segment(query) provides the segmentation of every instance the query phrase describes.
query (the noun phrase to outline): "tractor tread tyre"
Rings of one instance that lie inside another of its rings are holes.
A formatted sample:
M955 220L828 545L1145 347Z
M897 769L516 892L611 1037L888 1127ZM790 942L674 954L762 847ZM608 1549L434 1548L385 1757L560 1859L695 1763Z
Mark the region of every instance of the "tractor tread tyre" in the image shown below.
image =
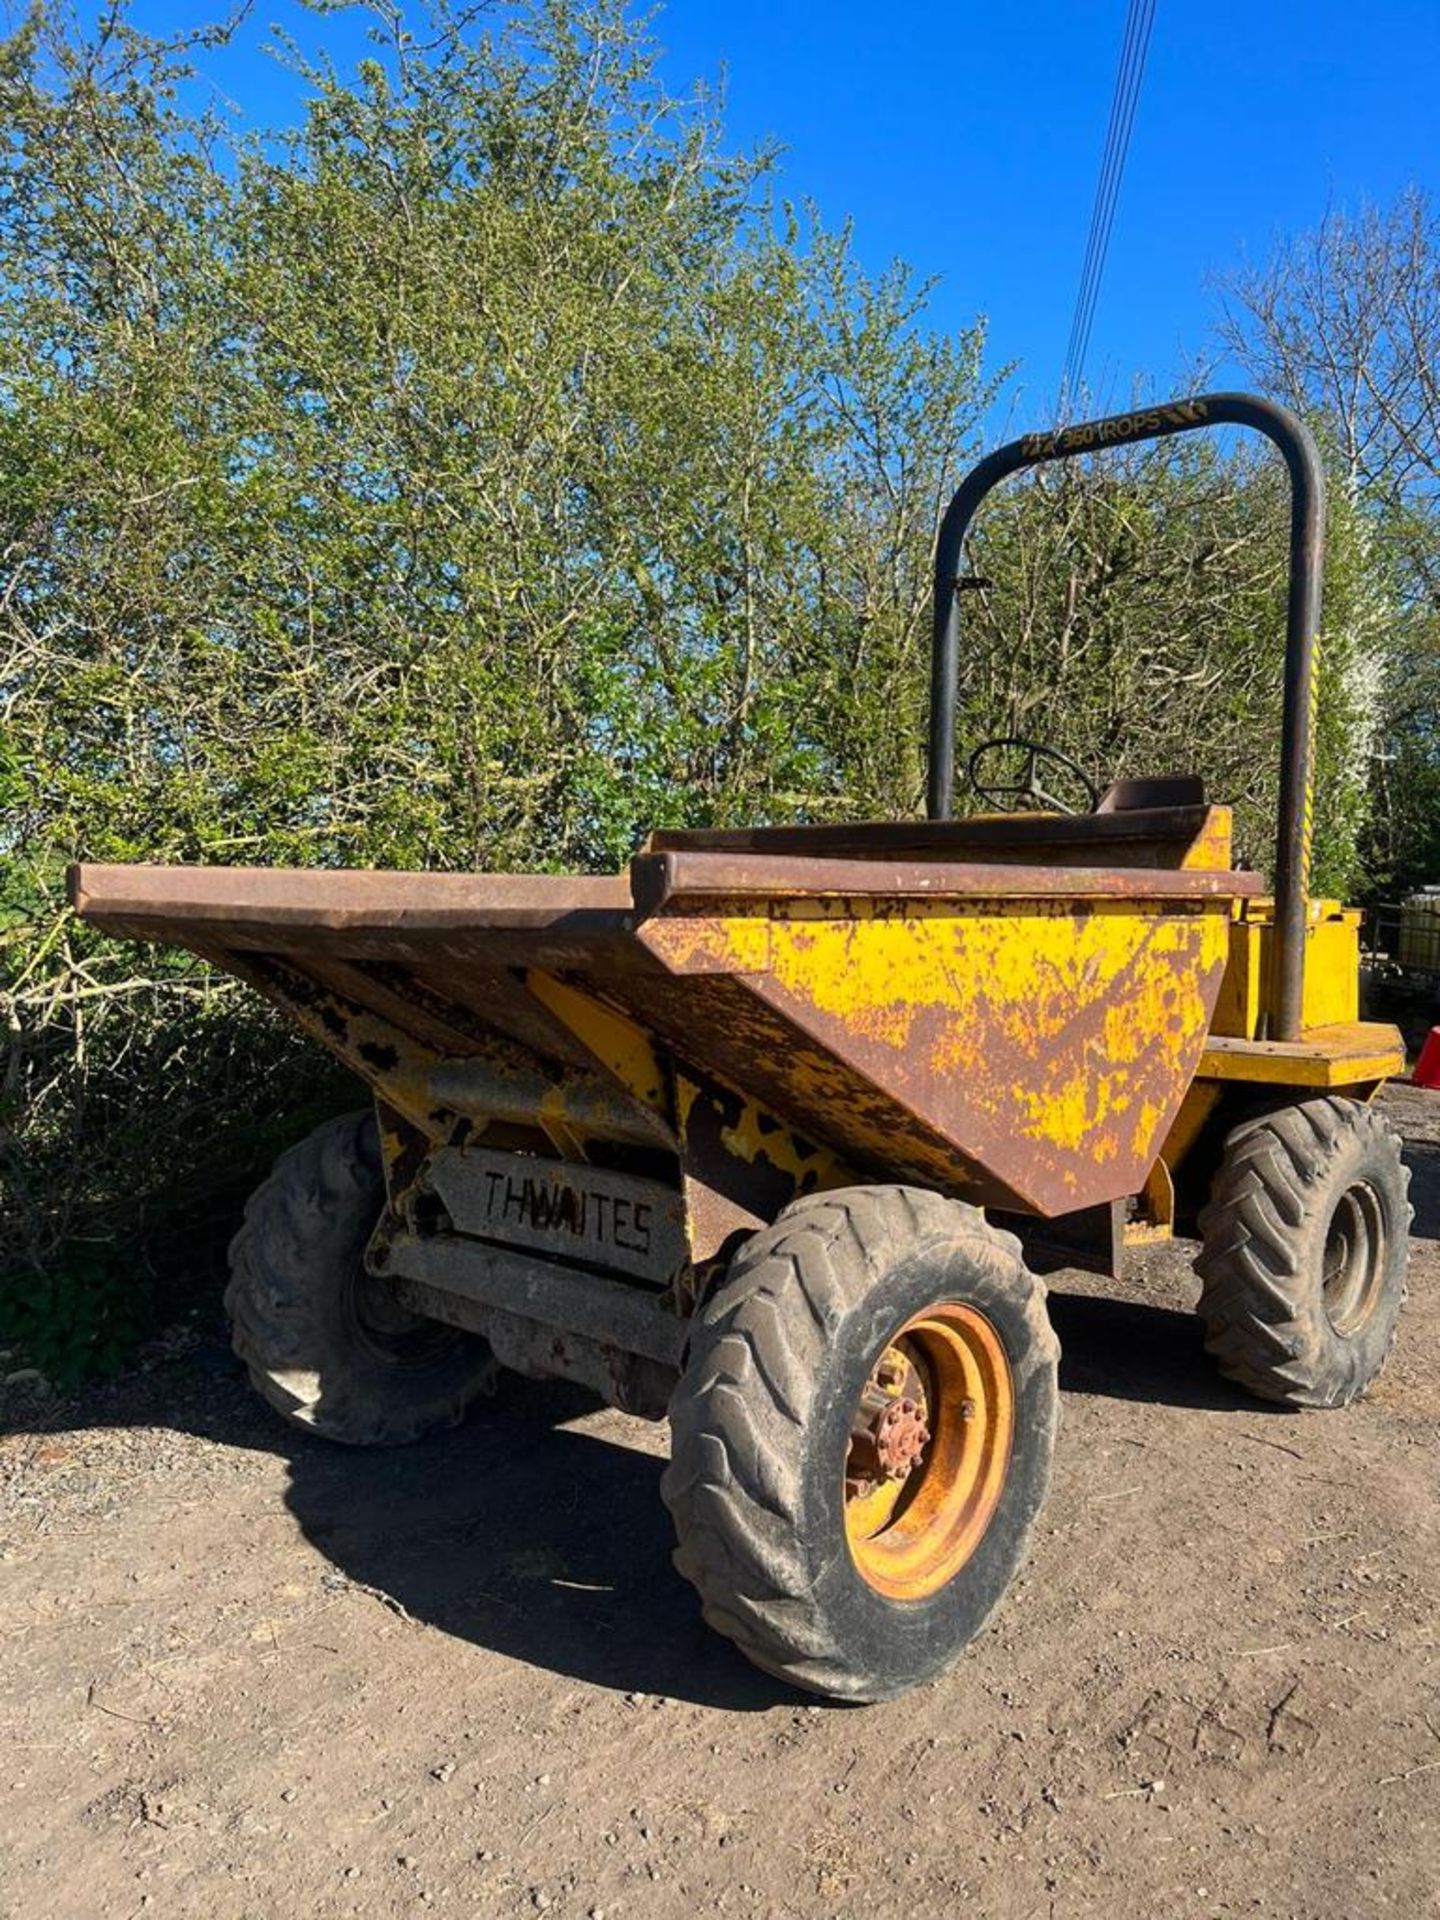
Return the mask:
M1332 1408L1348 1404L1378 1376L1394 1343L1405 1292L1410 1178L1394 1132L1376 1108L1326 1095L1253 1116L1229 1133L1210 1197L1198 1216L1203 1246L1194 1264L1203 1284L1199 1307L1208 1350L1224 1375L1259 1397L1296 1408ZM1385 1237L1369 1302L1356 1326L1338 1330L1326 1311L1323 1282L1327 1240L1337 1207L1358 1182L1370 1190Z
M923 1189L889 1186L838 1190L796 1201L741 1248L720 1285L697 1313L686 1368L671 1404L672 1451L661 1489L677 1530L676 1567L699 1592L704 1618L762 1669L810 1692L855 1702L888 1698L936 1676L983 1625L1021 1563L1047 1486L1057 1418L1057 1342L1045 1312L1043 1285L1023 1265L1017 1239L989 1226L980 1211ZM895 1603L865 1583L853 1567L843 1526L843 1438L872 1356L908 1316L946 1298L980 1307L1002 1335L1015 1394L1015 1441L998 1506L969 1562L931 1599Z
M398 1445L458 1424L477 1395L493 1388L497 1366L480 1338L418 1319L407 1337L415 1350L399 1359L366 1333L353 1307L364 1250L386 1200L374 1113L365 1111L331 1119L279 1158L271 1174L252 1195L230 1249L230 1277L225 1296L233 1346L257 1391L290 1423L338 1442L357 1446Z

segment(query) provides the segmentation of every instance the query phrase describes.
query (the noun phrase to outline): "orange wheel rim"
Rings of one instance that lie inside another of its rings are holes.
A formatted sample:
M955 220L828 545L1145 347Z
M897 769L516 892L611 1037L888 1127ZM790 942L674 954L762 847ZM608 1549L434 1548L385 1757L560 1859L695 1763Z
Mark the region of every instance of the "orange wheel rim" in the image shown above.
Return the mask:
M1015 1422L1013 1378L1003 1344L990 1320L973 1306L939 1302L901 1326L876 1357L856 1408L844 1470L845 1530L851 1559L864 1581L888 1598L913 1601L927 1598L949 1583L973 1555L993 1515L1009 1469Z

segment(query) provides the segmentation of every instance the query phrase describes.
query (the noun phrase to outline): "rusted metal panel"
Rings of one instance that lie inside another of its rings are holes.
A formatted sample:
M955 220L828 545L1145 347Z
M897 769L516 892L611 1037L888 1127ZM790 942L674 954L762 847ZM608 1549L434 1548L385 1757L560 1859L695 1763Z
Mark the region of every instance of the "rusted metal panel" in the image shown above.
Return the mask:
M803 1194L854 1183L857 1173L829 1147L781 1121L750 1094L690 1064L677 1070L677 1111L691 1259L698 1266L717 1258L736 1235L772 1221L785 1206Z
M313 952L305 957L304 975L332 992L336 1006L365 1007L409 1037L440 1055L465 1055L478 1044L487 1046L496 1037L492 1028L488 1033L464 1004L440 1002L425 993L405 969L373 963L367 965Z
M545 924L529 930L454 924L454 906L403 888L404 911L376 906L374 886L307 937L347 943L304 949L298 892L265 882L245 897L254 913L272 914L285 893L293 952L232 953L226 964L261 985L440 1145L459 1115L542 1128L559 1155L586 1160L585 1136L679 1149L673 1092L649 1042L656 1039L693 1075L712 1075L869 1178L911 1178L991 1204L1054 1215L1138 1191L1195 1068L1218 987L1234 899L1254 878L1217 871L1011 867L943 861L809 860L787 855L672 851L635 861L649 914L594 914L559 966L546 965L565 895L547 883ZM528 955L526 1004L582 1040L591 1066L545 1060L513 1038L476 1031L476 1009L460 1004L467 976L459 953L495 933ZM728 1208L759 1218L773 1202L766 1152L687 1168L708 1241ZM474 913L537 912L536 895L476 883ZM451 995L411 995L406 973L439 960ZM105 885L78 893L102 919L101 896L132 905L136 893ZM215 912L225 876L211 876L190 903ZM605 1034L599 1000L627 1015L630 1033ZM436 1053L433 1042L469 1027L461 1052ZM354 999L314 980L306 966L350 984ZM179 936L196 943L209 924L181 918ZM376 960L355 956L362 941L375 942Z
M575 984L531 970L525 984L584 1045L586 1058L619 1081L637 1100L672 1118L678 1142L690 1262L695 1269L713 1260L734 1237L768 1222L796 1195L854 1182L855 1171L832 1151L782 1121L750 1093L714 1077L694 1062L700 1030L708 1024L710 1009L691 998L682 1005L676 1049L658 1046L653 980L638 1004L649 1026ZM735 951L723 928L715 933L720 960Z
M141 865L82 865L72 870L71 897L77 914L96 921L159 918L169 929L187 918L221 925L340 931L352 926L376 929L466 930L478 926L536 930L588 920L593 931L627 913L632 901L624 877L447 874L358 870Z
M343 1062L433 1143L446 1141L461 1122L468 1130L493 1120L540 1130L563 1152L572 1150L579 1134L672 1151L677 1143L665 1116L635 1100L618 1082L602 1073L573 1068L560 1076L510 1036L492 1031L471 1035L463 1055L442 1055L404 1029L328 986L287 956L229 953L213 957L257 989Z
M1054 1216L1139 1191L1197 1065L1218 990L1234 902L1257 889L1257 878L1217 868L1028 866L929 858L806 858L797 854L683 847L636 858L632 909L627 884L421 876L231 874L218 870L84 870L75 897L103 925L150 907L156 922L202 950L223 921L223 963L260 985L440 1145L461 1116L541 1129L559 1156L587 1160L586 1137L682 1150L677 1090L653 1043L692 1078L743 1091L792 1138L802 1134L864 1178L912 1178L989 1204ZM707 1150L698 1129L683 1172L691 1207L692 1250L771 1211L791 1174L768 1149L735 1148L740 1133L717 1125ZM1212 813L1179 808L1190 848L1221 830ZM1127 816L1123 813L1040 824L1072 833ZM491 941L525 958L523 979L508 970ZM549 1058L514 1036L552 1038ZM567 1033L582 1051L559 1060ZM493 984L496 1005L476 1004Z
M483 1336L501 1365L528 1377L566 1379L587 1387L624 1412L653 1421L664 1420L678 1377L678 1367L630 1352L602 1340L505 1311L420 1280L398 1278L390 1284L399 1303L411 1311Z
M481 1058L437 1062L427 1077L423 1088L433 1107L477 1121L486 1116L541 1127L568 1148L570 1135L578 1135L674 1151L675 1136L663 1117L632 1098L610 1079L573 1070L558 1079L539 1068L518 1070Z
M556 1329L571 1332L667 1366L678 1365L687 1336L687 1324L644 1290L597 1274L570 1269L515 1251L481 1247L452 1235L423 1236L381 1229L372 1243L369 1262L378 1277L415 1280L478 1304Z
M1017 899L1056 900L1081 908L1089 901L1120 900L1140 902L1233 899L1262 891L1258 875L1231 871L1039 866L936 861L818 860L797 855L680 851L637 856L630 866L637 910L644 917L701 903L833 898L885 900L891 913L900 913L906 901Z
M776 1117L793 1138L824 1148L853 1171L851 1178L906 1179L994 1203L1025 1204L954 1142L855 1071L848 1059L838 1058L754 990L757 977L686 973L682 976L606 983L672 1050L681 1074L722 1086L741 1084L757 1111ZM728 1177L723 1189L736 1192Z
M668 1063L645 1028L571 982L533 968L524 975L525 992L579 1045L583 1060L615 1078L638 1102L669 1119L673 1109L672 1075Z
M593 1057L572 1031L532 994L509 967L481 966L472 960L449 960L433 954L407 971L420 990L446 1005L473 1009L491 1027L511 1036L557 1069L592 1067Z
M661 1182L591 1166L475 1147L439 1150L430 1160L421 1179L439 1199L457 1232L628 1274L663 1286L670 1283L688 1258L681 1193Z
M767 1103L867 1167L926 1162L930 1180L987 1202L1052 1215L1138 1191L1196 1067L1225 964L1230 902L1176 901L1171 912L1140 902L913 901L893 913L848 894L806 903L803 913L769 901L770 966L738 982L746 1000L705 1025L693 1044L725 1080L764 1089ZM647 919L638 933L682 977L688 973L690 921L679 913ZM669 1023L666 992L649 987L650 1019ZM713 926L707 921L704 967L713 968ZM786 1029L803 1043L784 1045Z
M811 859L1006 862L1037 855L1046 865L1172 867L1207 864L1227 868L1229 858L1203 861L1188 857L1196 846L1229 845L1230 809L1188 804L1126 809L1086 816L982 815L947 821L896 821L732 829L658 830L649 836L643 852L718 852L800 856Z
M246 954L278 954L300 962L308 954L417 970L436 966L488 970L537 966L559 971L598 962L615 970L653 964L630 937L634 917L628 881L623 877L605 879L332 871L81 865L69 870L70 898L81 917L115 935L182 945L238 972Z

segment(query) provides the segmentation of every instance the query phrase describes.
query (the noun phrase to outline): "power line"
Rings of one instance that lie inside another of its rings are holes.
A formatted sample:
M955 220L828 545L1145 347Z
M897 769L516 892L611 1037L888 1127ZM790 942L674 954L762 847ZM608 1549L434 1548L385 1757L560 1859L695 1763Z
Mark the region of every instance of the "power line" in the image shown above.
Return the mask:
M1108 198L1103 217L1099 249L1091 284L1090 297L1083 330L1078 345L1075 373L1077 385L1082 375L1089 348L1091 328L1105 268L1118 198L1143 77L1156 0L1143 0L1143 16L1140 27L1137 51L1132 66L1133 79L1126 98L1124 119L1117 156L1112 168Z
M1119 47L1119 66L1116 70L1116 85L1110 97L1110 119L1100 156L1100 176L1094 189L1094 204L1091 208L1091 231L1085 243L1085 257L1075 298L1075 310L1069 322L1069 345L1066 349L1066 387L1077 355L1100 236L1100 210L1110 195L1110 178L1116 162L1117 140L1137 46L1139 15L1137 0L1129 0L1129 9L1125 15L1125 35Z
M1080 389L1096 305L1105 267L1116 208L1147 57L1156 0L1129 0L1125 27L1091 221L1067 351L1062 401L1067 401Z
M1082 377L1087 343L1114 211L1144 58L1154 0L1129 0L1124 34L1084 260L1068 346L1063 399L1073 398Z
M1144 69L1156 0L1130 0L1087 247L1067 355L1065 394L1068 399L1078 391L1083 376L1091 331L1106 259Z

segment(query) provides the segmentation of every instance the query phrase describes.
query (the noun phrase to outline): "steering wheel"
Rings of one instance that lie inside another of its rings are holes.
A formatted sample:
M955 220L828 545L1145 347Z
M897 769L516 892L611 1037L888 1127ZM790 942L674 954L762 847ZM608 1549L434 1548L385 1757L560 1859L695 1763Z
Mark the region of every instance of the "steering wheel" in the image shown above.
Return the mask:
M972 753L967 764L967 779L977 795L1008 809L1056 812L1070 815L1096 811L1100 792L1077 762L1058 750L1023 737L1009 736L984 741ZM1040 763L1049 762L1063 773L1070 788L1070 800L1050 790L1039 778ZM987 762L994 760L996 773L986 779ZM1084 795L1084 806L1071 804L1078 792ZM1014 770L1014 777L1002 779L999 773Z

